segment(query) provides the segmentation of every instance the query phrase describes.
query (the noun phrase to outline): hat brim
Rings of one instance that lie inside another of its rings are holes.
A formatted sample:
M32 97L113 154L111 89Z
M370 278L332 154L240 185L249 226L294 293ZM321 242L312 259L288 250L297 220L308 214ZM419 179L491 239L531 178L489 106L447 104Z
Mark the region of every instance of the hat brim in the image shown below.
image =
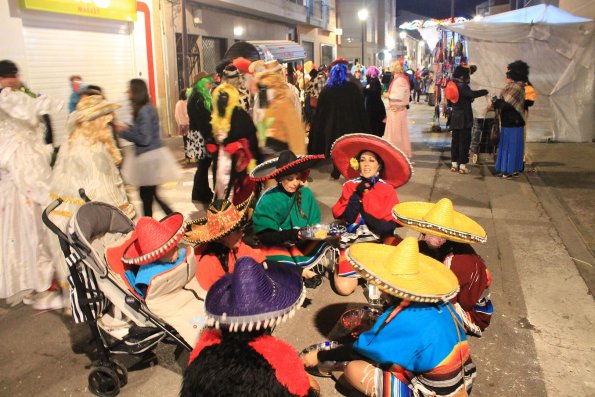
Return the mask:
M104 101L95 106L86 109L76 110L77 122L81 122L90 121L94 120L100 117L114 112L122 106L118 104ZM96 93L93 95L100 95L102 94Z
M262 308L253 307L254 314L246 314L238 315L239 311L247 311L251 308L241 307L234 303L232 292L233 274L228 274L220 279L210 288L205 301L207 324L216 328L225 328L232 332L241 332L271 328L293 316L295 312L302 304L307 294L300 275L283 266L266 266L264 273L271 279L273 284L278 286L276 293L266 297L267 301L258 302L275 310L262 310Z
M378 286L382 290L387 293L407 300L419 302L437 302L450 300L459 292L459 282L453 272L441 263L425 255L418 253L419 271L416 275L393 275L385 264L394 259L392 255L397 247L374 243L358 243L351 246L346 252L346 257L353 266L362 276Z
M214 234L210 233L207 227L208 218L206 216L186 222L185 227L186 232L183 237L184 241L193 245L209 243L224 237L236 230L248 221L247 217L249 213L248 210L253 202L254 198L254 194L251 194L248 199L236 206L236 209L240 215L237 221L233 223L223 231Z
M320 161L324 159L325 155L299 155L296 160L280 168L276 168L276 165L278 158L274 158L263 163L254 168L250 174L250 179L256 182L260 182L296 173L300 173L317 165Z
M483 243L487 241L487 236L485 231L482 226L472 219L457 211L453 211L453 225L448 227L426 221L422 218L434 207L435 203L419 202L405 202L397 204L393 207L392 212L393 216L399 224L408 227L421 233L428 234L446 239L452 241L464 243L474 243L478 242Z
M360 176L360 171L351 167L350 160L356 157L362 150L368 150L373 152L380 156L384 164L383 168L380 172L380 177L386 182L397 188L402 186L410 180L412 173L412 166L406 155L399 149L384 139L374 135L362 133L346 134L338 139L333 143L331 150L331 156L333 163L339 172L347 179L353 179Z
M175 212L167 216L160 221L164 226L174 231L171 237L160 247L154 250L144 254L139 251L139 247L137 243L138 237L132 239L128 247L124 251L122 258L122 262L132 265L143 265L151 263L158 259L175 247L183 238L185 229L183 214Z

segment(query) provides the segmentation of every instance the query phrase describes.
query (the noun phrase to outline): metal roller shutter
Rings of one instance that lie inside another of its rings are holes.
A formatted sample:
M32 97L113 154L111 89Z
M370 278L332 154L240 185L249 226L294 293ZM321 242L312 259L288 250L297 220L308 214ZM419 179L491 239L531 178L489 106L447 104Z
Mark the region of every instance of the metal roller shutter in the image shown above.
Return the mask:
M28 12L23 14L23 24L28 70L26 84L35 92L43 93L64 101L64 106L59 113L52 115L52 122L55 132L54 142L59 145L67 139L66 124L68 113L68 103L71 91L69 79L71 75L81 75L85 84L100 85L109 101L120 103L123 107L117 112L120 119L129 120L129 109L127 95L128 81L134 77L134 40L131 34L132 26L130 22L90 18L40 12Z

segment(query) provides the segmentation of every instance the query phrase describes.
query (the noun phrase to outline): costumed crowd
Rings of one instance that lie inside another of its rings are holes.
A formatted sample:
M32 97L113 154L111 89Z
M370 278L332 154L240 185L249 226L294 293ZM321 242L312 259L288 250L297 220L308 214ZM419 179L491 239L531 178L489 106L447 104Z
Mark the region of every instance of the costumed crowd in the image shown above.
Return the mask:
M104 250L109 273L117 273L128 292L179 333L193 349L183 379L180 396L314 396L320 394L315 375L323 365L339 367L348 385L368 396L463 396L471 393L476 371L466 338L483 336L492 316L489 269L472 245L486 241L486 232L477 222L457 211L449 197L434 202L400 202L396 190L412 179L413 164L406 109L428 90L415 88L399 62L384 72L375 66L351 65L342 57L320 68L309 62L289 77L287 68L276 61L250 61L242 57L221 62L215 75L200 71L189 88L181 91L174 111L179 135L184 138L185 164L196 163L192 196L187 198L205 209L204 217L186 220L159 193L159 185L180 179L179 164L162 140L159 118L144 80L132 79L127 88L132 112L130 125L117 120L114 112L121 106L106 99L98 86L84 85L80 76L73 76L67 141L60 147L52 169L52 151L44 142L44 122L60 105L43 95L34 95L23 87L17 66L9 60L0 61L0 209L2 214L0 296L12 304L27 303L38 309L57 309L68 305L67 265L59 251L60 241L42 225L41 212L52 200L61 199L63 204L49 216L62 231L68 232L68 221L88 198L108 204L132 221L136 216L123 183L138 187L143 210L134 230ZM303 305L307 289L316 288L328 278L337 294L347 296L362 287L375 309L374 321L331 349L313 348L298 354L294 347L272 335L275 326L288 320ZM519 60L508 67L505 86L489 107L499 110L502 130L496 168L505 179L523 170L523 130L526 114L524 87L528 80L528 66ZM470 67L458 66L452 75L460 93L450 121L453 130L452 171L466 174L473 119L471 102L488 91L469 89ZM332 209L333 220L323 219L314 193L308 186L311 169L332 160L332 179L346 179ZM117 137L133 143L132 153L123 159ZM152 218L155 201L167 216L159 221ZM404 227L419 232L419 238L402 238Z

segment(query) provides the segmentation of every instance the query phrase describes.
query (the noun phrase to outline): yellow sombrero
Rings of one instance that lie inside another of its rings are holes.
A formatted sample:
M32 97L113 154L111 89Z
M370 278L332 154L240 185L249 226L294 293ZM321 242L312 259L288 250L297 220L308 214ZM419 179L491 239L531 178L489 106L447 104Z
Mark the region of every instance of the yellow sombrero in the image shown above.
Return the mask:
M357 243L351 246L346 252L346 257L356 270L386 293L411 301L422 302L437 302L450 300L458 293L459 287L458 281L454 273L443 264L425 255L419 253L417 240L412 237L406 237L397 247L374 243Z
M186 232L183 239L188 243L193 244L204 244L218 239L224 237L240 227L247 222L247 218L250 212L248 211L253 200L254 194L237 206L226 200L217 200L209 205L206 216L186 223Z
M443 198L436 203L418 202L405 202L397 204L393 208L392 213L397 222L402 225L423 233L444 238L452 241L465 243L482 242L486 242L487 238L485 230L475 221L461 213L454 210L453 204L451 200L447 198Z
M76 121L80 123L93 120L104 115L112 113L122 106L118 104L109 102L100 95L90 95L80 100L76 107Z

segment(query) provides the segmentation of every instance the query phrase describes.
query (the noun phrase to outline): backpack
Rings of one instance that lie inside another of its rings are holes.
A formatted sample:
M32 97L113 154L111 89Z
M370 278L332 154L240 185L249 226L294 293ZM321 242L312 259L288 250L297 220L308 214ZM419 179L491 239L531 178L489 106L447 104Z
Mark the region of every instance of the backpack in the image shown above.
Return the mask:
M459 93L458 88L454 81L448 81L444 90L444 94L446 99L452 103L455 104L458 102L459 98Z

